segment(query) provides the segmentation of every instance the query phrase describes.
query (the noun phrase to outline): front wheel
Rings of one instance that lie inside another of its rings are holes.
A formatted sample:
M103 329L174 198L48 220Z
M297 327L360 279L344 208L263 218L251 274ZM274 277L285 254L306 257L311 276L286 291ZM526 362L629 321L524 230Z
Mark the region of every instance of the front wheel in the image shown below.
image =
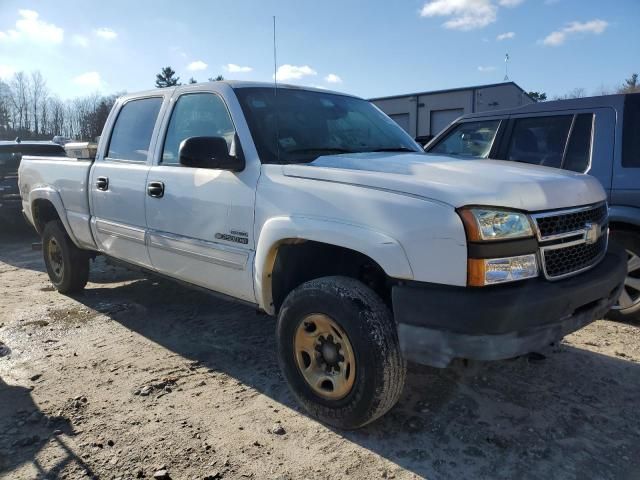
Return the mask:
M44 260L49 277L53 285L62 294L78 292L83 289L88 281L89 267L89 256L87 252L76 247L71 240L60 221L53 221L46 224L42 237L42 248Z
M622 246L625 250L627 254L627 274L621 294L617 302L607 314L607 318L619 321L640 321L640 237L635 233L627 231L619 230L611 232L611 239Z
M403 389L406 371L406 364L400 353L396 327L388 308L374 292L357 280L345 277L325 277L304 283L289 294L281 308L277 325L277 340L280 366L294 395L309 413L323 422L340 428L351 429L362 427L380 417L395 405Z

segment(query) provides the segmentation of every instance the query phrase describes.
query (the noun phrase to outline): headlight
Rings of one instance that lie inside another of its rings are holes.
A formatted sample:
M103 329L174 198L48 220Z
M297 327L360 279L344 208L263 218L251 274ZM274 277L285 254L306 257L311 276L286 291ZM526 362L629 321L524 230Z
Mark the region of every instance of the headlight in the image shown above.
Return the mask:
M529 237L533 237L533 231L528 216L523 213L511 211L495 210L487 208L475 207L460 210L460 215L464 223L469 241L481 241L504 240Z
M499 258L483 259L468 259L468 285L473 286L483 286L526 279L536 277L538 273L537 259L535 254L528 254L519 256Z

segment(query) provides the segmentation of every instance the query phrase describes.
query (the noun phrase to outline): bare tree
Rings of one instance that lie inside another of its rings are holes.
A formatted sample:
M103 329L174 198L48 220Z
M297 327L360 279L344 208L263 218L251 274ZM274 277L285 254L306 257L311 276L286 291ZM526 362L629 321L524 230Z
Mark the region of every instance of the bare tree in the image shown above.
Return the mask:
M32 111L34 130L33 130L36 137L40 134L40 120L39 112L43 109L43 105L46 101L47 91L46 83L40 71L35 71L31 73L30 93L31 107Z
M585 89L581 87L576 87L578 88L575 88L569 92L563 95L554 97L554 100L560 100L569 99L582 98L588 96L586 95L586 91Z
M12 105L15 110L14 115L14 128L18 134L24 133L28 131L30 127L29 114L29 104L28 100L29 96L29 79L23 71L15 73L10 84L11 90L11 101Z

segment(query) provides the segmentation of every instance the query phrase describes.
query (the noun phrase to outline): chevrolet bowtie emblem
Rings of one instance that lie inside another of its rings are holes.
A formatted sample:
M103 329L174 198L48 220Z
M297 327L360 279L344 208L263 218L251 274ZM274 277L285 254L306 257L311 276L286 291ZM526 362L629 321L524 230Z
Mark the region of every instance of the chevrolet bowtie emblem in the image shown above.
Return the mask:
M585 224L585 231L584 238L586 244L593 244L597 241L600 236L601 232L601 228L599 224L589 222Z

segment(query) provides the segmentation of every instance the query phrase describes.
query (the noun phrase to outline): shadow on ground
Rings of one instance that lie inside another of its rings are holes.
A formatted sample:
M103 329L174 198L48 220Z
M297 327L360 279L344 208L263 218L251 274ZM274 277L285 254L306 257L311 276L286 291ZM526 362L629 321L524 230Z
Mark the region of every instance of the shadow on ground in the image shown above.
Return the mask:
M87 478L96 478L90 467L67 446L61 435L73 436L75 433L68 419L61 417L47 416L42 413L31 397L30 389L21 386L9 385L0 378L0 474L12 471L20 465L30 462L33 466L37 478L57 478L62 471L72 465L81 470ZM58 451L58 460L52 467L44 468L36 459L37 453L48 443L53 444Z
M363 429L351 432L336 431L343 437L421 476L432 478L636 478L640 468L640 416L637 411L640 394L640 365L568 346L559 346L545 353L548 357L526 358L439 370L412 365L405 390L399 404L382 419ZM249 308L214 298L167 281L142 279L124 286L91 288L75 299L110 317L123 325L185 358L229 375L283 404L298 409L279 373L275 353L274 320ZM110 271L94 274L98 282L114 281Z

